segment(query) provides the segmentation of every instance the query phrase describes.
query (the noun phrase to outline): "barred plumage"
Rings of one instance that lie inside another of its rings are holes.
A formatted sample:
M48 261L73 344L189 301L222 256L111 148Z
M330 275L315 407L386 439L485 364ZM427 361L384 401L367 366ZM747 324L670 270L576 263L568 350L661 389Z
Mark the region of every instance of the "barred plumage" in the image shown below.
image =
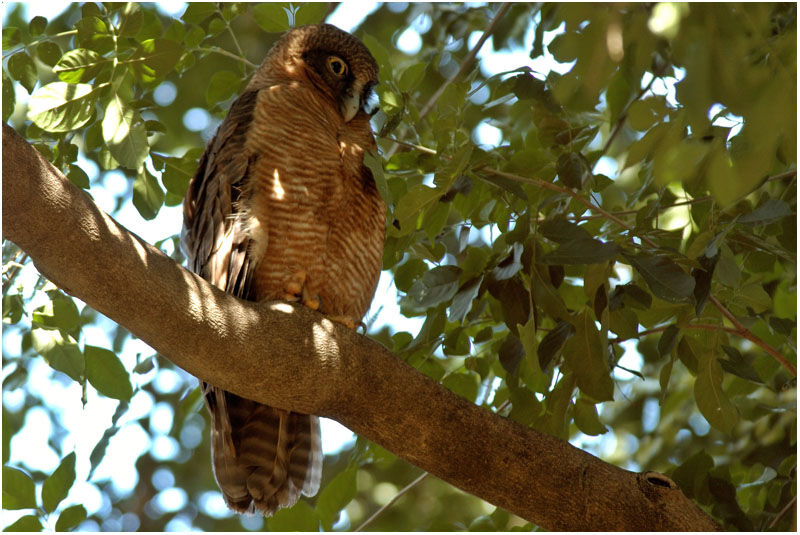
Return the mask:
M290 30L275 44L210 141L185 197L182 242L191 269L227 292L251 301L296 299L350 326L358 324L369 307L380 274L386 210L369 169L363 165L363 152L376 148L367 113L363 108L377 78L377 65L366 47L352 35L322 23ZM322 465L318 417L276 409L229 393L206 383L201 384L212 420L212 455L215 476L229 507L241 512L258 510L266 515L295 503L301 494L312 496L318 491Z

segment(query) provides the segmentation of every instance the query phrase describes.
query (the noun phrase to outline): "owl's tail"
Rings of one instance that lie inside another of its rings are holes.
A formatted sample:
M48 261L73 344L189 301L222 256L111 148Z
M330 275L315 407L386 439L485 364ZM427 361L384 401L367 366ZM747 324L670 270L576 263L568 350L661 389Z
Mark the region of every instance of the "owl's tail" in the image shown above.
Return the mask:
M322 457L319 422L318 417L278 409L252 401L203 383L204 391L212 422L211 436L212 456L215 478L229 507L239 512L260 512L267 517L282 507L290 507L298 501L300 495L313 496L319 489L322 467Z

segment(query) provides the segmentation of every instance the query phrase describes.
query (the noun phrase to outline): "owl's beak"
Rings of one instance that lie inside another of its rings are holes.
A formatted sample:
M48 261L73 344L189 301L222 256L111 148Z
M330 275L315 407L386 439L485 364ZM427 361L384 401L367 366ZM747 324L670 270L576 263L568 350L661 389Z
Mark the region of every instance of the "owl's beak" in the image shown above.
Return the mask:
M348 122L354 118L360 108L360 96L357 92L353 92L345 97L340 104L340 110L345 122Z

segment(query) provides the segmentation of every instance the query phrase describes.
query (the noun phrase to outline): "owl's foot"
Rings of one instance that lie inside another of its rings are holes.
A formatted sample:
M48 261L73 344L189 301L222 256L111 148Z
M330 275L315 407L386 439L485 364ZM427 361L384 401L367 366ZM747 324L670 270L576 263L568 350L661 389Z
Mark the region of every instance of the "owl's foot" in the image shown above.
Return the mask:
M325 316L330 320L341 324L349 328L354 330L360 327L366 330L366 326L363 322L354 320L353 318L346 316Z
M303 271L296 271L285 285L283 299L287 301L300 302L305 306L313 310L318 310L321 304L319 296L310 292L305 285L307 277L307 272Z
M307 274L305 271L298 271L294 273L286 284L284 291L283 299L289 301L297 302L301 299Z

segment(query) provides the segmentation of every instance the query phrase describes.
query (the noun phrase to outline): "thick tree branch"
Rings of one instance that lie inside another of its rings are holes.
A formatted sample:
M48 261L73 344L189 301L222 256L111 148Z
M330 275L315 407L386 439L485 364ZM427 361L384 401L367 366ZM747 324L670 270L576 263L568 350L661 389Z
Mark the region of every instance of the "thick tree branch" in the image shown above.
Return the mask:
M441 479L546 528L568 530L711 530L719 528L665 476L651 472L637 474L612 466L560 440L525 427L464 400L405 364L382 346L303 307L284 303L255 303L242 301L213 287L116 223L8 126L3 126L3 235L28 253L39 270L62 288L124 326L177 365L203 379L245 397L279 407L331 417Z

